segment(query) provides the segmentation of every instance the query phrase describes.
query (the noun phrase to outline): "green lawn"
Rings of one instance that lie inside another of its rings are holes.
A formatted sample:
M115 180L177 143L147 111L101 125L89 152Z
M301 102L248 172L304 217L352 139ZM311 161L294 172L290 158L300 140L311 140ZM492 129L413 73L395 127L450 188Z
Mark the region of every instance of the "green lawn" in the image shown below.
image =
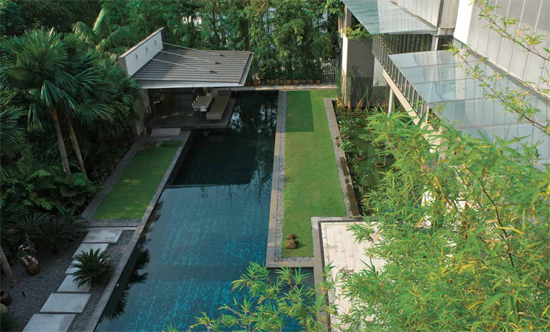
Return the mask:
M128 167L114 186L104 199L100 206L94 214L92 219L138 219L142 218L151 200L175 154L178 149L173 143L166 146L142 148L133 158Z
M287 257L292 256L313 257L311 217L340 217L347 216L342 193L323 99L336 97L335 91L324 91L315 91L287 92L287 101L285 143L285 172L284 195L283 255ZM299 241L299 247L294 250L284 249L286 236L291 233L296 234Z

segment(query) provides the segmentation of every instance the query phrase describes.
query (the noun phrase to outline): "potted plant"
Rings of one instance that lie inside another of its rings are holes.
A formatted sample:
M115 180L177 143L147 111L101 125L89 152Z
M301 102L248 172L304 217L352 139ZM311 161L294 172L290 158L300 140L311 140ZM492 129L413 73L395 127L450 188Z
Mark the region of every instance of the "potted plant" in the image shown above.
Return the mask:
M354 122L354 126L357 127L363 127L364 125L361 120L360 118L356 118Z
M300 66L300 81L302 85L303 85L307 84L308 72L308 65L307 60L302 60Z
M378 155L377 159L374 164L376 168L382 168L386 166L386 156L384 153L384 156Z
M253 86L255 86L255 87L260 85L260 81L258 77L255 77L252 82Z
M342 139L349 139L351 130L350 129L348 126L341 126L340 128L340 132Z
M342 150L346 153L350 153L352 150L354 146L352 142L348 139L343 139L343 140L340 146Z
M279 74L278 85L283 86L285 84L285 80L283 76L281 75L283 74Z
M7 291L0 291L0 303L6 306L6 307L12 304L12 298L9 292Z
M31 244L27 241L28 244L19 246L19 253L18 257L19 257L24 265L26 271L29 276L34 276L40 273L40 268L39 263L35 256L36 251Z
M293 83L292 76L293 78L293 73L291 67L290 67L287 62L287 66L285 68L285 85L292 85Z
M308 62L306 69L308 84L313 86L314 82L315 68L315 64L313 60L309 61Z
M384 166L386 165L385 162L383 160L378 160L374 163L375 167L380 168L386 167Z
M355 157L357 160L362 161L366 159L366 157L364 151L358 148Z
M274 86L276 84L277 72L277 68L278 66L276 61L272 59L269 62L269 72L268 70L269 82L271 86Z
M271 83L272 80L274 80L274 75L273 71L274 61L270 59L261 64L260 70L261 84L264 85L274 85L274 81Z
M296 70L293 74L293 82L292 80L293 85L300 85L299 74Z

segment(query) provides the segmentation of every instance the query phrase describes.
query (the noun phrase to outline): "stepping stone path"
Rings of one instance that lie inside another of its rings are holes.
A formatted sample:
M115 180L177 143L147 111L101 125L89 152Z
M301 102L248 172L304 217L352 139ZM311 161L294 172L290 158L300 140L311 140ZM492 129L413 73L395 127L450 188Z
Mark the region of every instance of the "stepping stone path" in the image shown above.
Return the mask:
M98 230L93 230L89 231L83 242L86 243L117 243L122 233L122 230L116 230L100 229Z
M74 276L72 275L67 275L66 277L59 288L57 292L62 293L86 293L90 292L90 285L88 284L82 285L84 286L79 287L77 282L74 281Z
M69 267L66 272L67 275L62 283L56 293L52 293L42 308L40 313L34 314L27 324L23 331L24 332L68 331L77 314L83 312L91 296L89 284L81 287L75 282L73 274L77 269ZM117 243L123 231L104 228L90 230L82 243L76 251L73 257L84 251L96 250L107 251L109 244Z
M43 313L82 313L91 295L90 293L79 294L67 293L52 293L42 308L40 312Z
M22 332L35 332L50 331L54 332L67 331L70 327L72 323L76 316L75 314L34 314Z
M75 252L73 256L73 258L77 256L79 254L83 252L88 252L91 250L95 251L99 249L101 251L106 251L108 247L109 244L105 243L82 243Z

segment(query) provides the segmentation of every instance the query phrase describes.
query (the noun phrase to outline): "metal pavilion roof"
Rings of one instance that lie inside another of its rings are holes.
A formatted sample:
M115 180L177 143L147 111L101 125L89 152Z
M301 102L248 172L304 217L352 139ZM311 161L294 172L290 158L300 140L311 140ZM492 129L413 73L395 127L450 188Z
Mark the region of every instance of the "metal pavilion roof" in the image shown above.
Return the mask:
M164 53L160 52L150 61L139 70L132 77L138 81L143 88L170 87L177 85L177 87L200 87L215 86L219 87L240 86L244 85L250 64L253 56L251 52L241 51L215 51L218 55L211 53L206 53L195 50L171 49L164 50L171 53Z
M143 89L187 88L202 87L230 87L243 86L249 71L253 56L253 52L245 51L211 50L198 50L176 45L165 43L163 37L164 29L159 29L137 44L119 57L119 64L125 68L128 74L138 81Z
M433 34L437 32L436 28L419 17L409 12L393 2L389 0L343 0L344 3L357 19L366 29L369 33L374 35L383 34Z

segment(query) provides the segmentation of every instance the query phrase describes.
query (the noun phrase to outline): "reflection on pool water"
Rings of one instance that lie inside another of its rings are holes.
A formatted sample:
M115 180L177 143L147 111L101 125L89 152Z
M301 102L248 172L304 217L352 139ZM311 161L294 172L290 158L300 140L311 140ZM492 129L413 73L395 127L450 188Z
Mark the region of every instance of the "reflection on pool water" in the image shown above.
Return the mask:
M160 331L172 326L184 332L203 312L215 317L217 310L222 304L230 303L236 294L231 292L232 281L237 279L245 272L250 262L265 263L271 188L271 182L277 103L277 93L234 94L236 104L229 130L204 136L201 132L195 136L188 153L161 196L156 220L151 220L138 247L130 261L136 265L127 268L104 313L97 331Z

